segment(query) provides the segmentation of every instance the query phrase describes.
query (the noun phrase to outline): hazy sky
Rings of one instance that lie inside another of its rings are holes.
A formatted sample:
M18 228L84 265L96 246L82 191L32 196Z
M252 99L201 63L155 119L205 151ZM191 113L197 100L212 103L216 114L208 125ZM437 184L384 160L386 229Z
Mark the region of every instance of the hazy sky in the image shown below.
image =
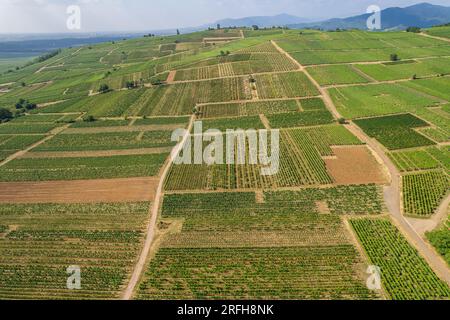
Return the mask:
M69 5L78 5L81 9L81 32L110 31L139 31L197 26L224 18L233 18L257 15L274 15L284 13L315 19L350 16L365 13L368 6L374 4L378 5L382 8L397 6L403 7L425 1L405 0L0 0L0 33L49 33L70 32L66 26L68 15L66 11ZM429 0L430 3L450 6L450 0Z

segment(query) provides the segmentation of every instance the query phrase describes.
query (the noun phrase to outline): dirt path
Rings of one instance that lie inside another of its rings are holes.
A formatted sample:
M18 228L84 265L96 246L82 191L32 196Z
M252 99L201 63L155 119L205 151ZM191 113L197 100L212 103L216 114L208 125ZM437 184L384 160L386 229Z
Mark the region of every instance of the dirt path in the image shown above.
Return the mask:
M38 104L38 108L42 108L53 105L67 101L68 100L60 100L58 101L48 102L46 103Z
M35 74L37 74L41 72L47 68L51 66L55 63L64 59L69 56L73 56L79 52L82 48L81 46L80 48L71 54L66 56L61 57L55 60L48 64L47 64L36 71Z
M450 39L442 37L437 36L433 36L423 32L420 32L422 33L418 33L422 36L429 37L427 38L432 38L438 40L444 41L446 42L450 42Z
M159 213L163 192L164 183L173 162L173 157L179 153L189 136L189 132L191 131L195 120L195 116L192 116L186 133L182 140L173 150L161 174L158 187L150 210L151 218L148 226L146 238L140 257L135 266L128 285L122 296L122 300L130 300L132 297L135 289L143 273L156 231L157 221Z
M169 84L173 84L175 82L175 78L177 71L175 70L172 71L171 70L166 81L168 85Z
M103 61L105 57L109 56L115 51L119 49L119 47L115 48L110 51L104 56L102 56L99 60L99 62L103 64Z
M315 96L298 97L282 98L277 98L263 99L259 99L255 102L266 102L281 101L286 101L303 100L315 98L322 98L322 96L321 95L317 95ZM254 101L249 99L245 100L235 100L219 102L199 103L197 105L198 107L202 106L215 105L232 104L251 103L256 101Z
M272 45L282 54L283 54L296 65L299 69L299 70L303 70L306 68L302 65L288 53L283 49L273 40L271 40Z
M59 127L51 131L49 135L46 136L46 137L30 146L25 149L18 152L8 157L0 163L0 167L1 167L14 160L20 157L22 157L27 153L33 149L53 138L56 135L60 133L70 127L71 124L68 124L61 127Z
M260 114L259 117L265 128L265 129L270 130L271 130L270 122L269 121L265 115L264 114Z
M450 270L443 258L437 253L435 249L424 240L402 214L401 205L401 178L400 173L386 153L383 147L375 140L367 136L361 129L352 122L345 127L363 142L367 144L383 162L390 174L391 178L391 184L384 189L384 198L389 211L394 221L399 227L402 232L431 266L434 271L439 277L450 285ZM336 118L342 118L341 114L337 110L327 90L319 85L316 80L312 77L306 69L302 67L305 73L317 88L321 94L327 107ZM288 55L287 53L278 46L275 46L281 51Z
M362 71L356 67L354 66L356 65L351 65L351 69L357 73L364 78L371 82L379 82L379 81L367 74Z
M328 66L347 65L374 65L379 64L392 63L392 61L388 60L384 60L380 61L368 61L348 62L324 63L325 64L314 64L306 65L305 68L322 67ZM440 58L450 58L450 55L446 55L442 56L432 56L415 58L407 59L404 60L417 60L417 61L433 59Z
M374 79L375 81L376 82L364 83L360 83L342 84L338 84L332 85L324 86L322 87L326 89L331 88L342 88L349 87L366 86L370 85L387 84L393 84L406 82L413 81L410 77L405 79L390 80L382 81L378 81ZM417 80L423 79L427 79L436 78L439 76L437 75L431 75L433 76L427 76L421 77ZM450 75L445 75L440 78L445 77L449 77Z

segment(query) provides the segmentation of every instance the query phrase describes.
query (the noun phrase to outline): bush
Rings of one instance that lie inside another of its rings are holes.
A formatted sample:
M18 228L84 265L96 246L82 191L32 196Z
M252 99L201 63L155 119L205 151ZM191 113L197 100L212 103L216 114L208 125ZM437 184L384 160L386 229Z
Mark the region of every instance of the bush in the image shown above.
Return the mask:
M417 27L409 27L405 30L408 32L416 33L420 33L421 32L421 28Z
M96 120L94 116L90 115L84 118L83 119L84 122L95 122Z
M397 61L399 61L400 60L398 54L394 53L390 55L390 60L394 62Z
M11 111L5 108L0 108L0 121L8 121L12 119L13 117L13 115Z
M98 91L101 93L106 93L110 91L110 89L108 85L104 84L102 84L99 89Z

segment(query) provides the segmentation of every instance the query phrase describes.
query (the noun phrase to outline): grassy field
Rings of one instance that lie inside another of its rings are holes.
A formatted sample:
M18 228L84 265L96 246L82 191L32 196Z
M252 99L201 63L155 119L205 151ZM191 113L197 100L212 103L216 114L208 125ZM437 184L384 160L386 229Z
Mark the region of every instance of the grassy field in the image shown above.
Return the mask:
M425 96L419 91L410 90L403 84L378 84L376 85L361 86L338 88L330 88L329 92L339 112L346 118L357 118L383 115L410 111L419 108L433 106L439 103L439 99Z
M448 249L448 243L450 236L450 217L442 226L431 232L427 233L427 237L429 240L438 251L443 257L450 266L450 253Z
M354 67L346 65L337 65L333 66L313 67L308 69L308 72L317 80L320 85L348 84L357 83L366 83L370 81L358 72Z

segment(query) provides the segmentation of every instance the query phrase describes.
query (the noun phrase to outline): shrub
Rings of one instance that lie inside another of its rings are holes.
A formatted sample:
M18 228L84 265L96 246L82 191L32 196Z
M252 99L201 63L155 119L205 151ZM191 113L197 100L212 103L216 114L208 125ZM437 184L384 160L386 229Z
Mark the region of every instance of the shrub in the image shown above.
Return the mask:
M102 84L99 89L99 92L102 93L106 93L110 91L110 89L108 85L104 84Z
M0 108L0 121L7 121L13 118L13 115L10 110L9 110L5 108Z
M400 60L398 56L398 54L394 53L390 55L390 60L393 61L393 62L398 61Z

